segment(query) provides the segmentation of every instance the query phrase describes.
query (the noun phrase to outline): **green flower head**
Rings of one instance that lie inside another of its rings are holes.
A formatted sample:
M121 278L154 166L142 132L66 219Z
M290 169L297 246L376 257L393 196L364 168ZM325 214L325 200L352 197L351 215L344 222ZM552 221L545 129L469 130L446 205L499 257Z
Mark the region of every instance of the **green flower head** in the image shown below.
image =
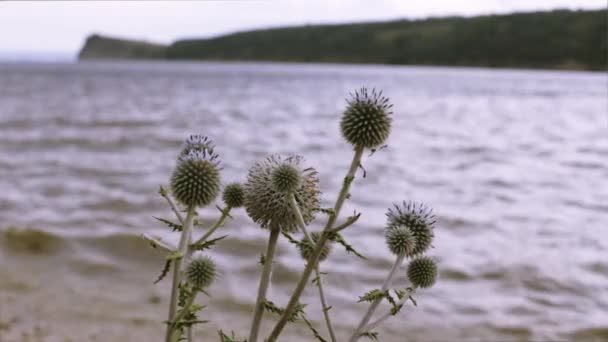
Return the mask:
M216 266L212 259L208 257L204 256L193 259L188 266L186 270L187 279L194 287L202 289L210 286L213 282L217 274Z
M244 187L239 183L232 183L227 185L224 189L223 193L222 198L226 206L233 208L238 208L243 206L245 193Z
M186 148L180 155L175 169L171 177L170 184L172 192L176 199L183 204L187 206L205 206L209 204L217 197L220 185L219 164L219 156L213 152L213 149L202 148L202 149L194 148L190 149L187 154L183 154ZM205 141L211 142L207 138Z
M418 257L410 262L407 272L407 276L410 282L415 286L422 288L428 288L434 285L436 281L437 277L437 267L435 261L428 257Z
M300 168L304 158L294 155L272 155L266 159L257 163L249 170L248 179L245 185L245 196L244 205L249 216L262 227L271 229L278 228L286 232L292 232L298 229L296 216L290 206L286 193L277 189L275 178L275 171L287 165L292 169L299 170L299 183L293 192L305 223L311 222L314 218L314 211L319 205L319 180L316 171L312 168Z
M390 208L387 213L388 222L385 234L387 237L396 233L398 229L407 228L411 233L415 239L415 247L406 252L407 256L411 257L419 255L423 253L430 247L434 237L434 231L435 217L430 209L423 204L410 202L404 202L400 205L394 205L394 208Z
M340 125L342 134L346 141L355 146L362 146L366 148L374 148L383 144L387 139L390 133L392 120L391 105L388 98L383 96L381 91L377 93L375 89L369 90L364 87L352 94L350 99L347 100L347 107L342 117Z

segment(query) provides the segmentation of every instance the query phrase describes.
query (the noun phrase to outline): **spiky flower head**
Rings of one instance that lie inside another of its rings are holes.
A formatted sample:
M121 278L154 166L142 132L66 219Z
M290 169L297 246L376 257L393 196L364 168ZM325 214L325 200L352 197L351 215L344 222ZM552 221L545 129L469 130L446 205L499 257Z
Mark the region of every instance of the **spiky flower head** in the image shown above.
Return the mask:
M416 247L416 238L412 232L408 227L404 226L397 226L393 227L386 228L385 236L387 245L392 253L396 255L403 255L410 256Z
M435 284L437 276L437 267L435 261L428 257L418 257L410 262L407 272L407 276L410 282L415 286L422 288L427 288L432 286Z
M303 237L298 246L300 254L303 259L308 261L312 255L315 248L315 245L309 241L306 237ZM324 261L329 255L331 251L331 245L328 241L323 247L319 258L319 262ZM320 232L314 232L310 234L312 240L316 244L320 237Z
M214 153L215 145L211 139L206 136L198 134L192 134L183 142L182 148L178 157L178 161L187 156L191 154L191 152L197 152L203 154L204 156L208 155L207 159L214 160L218 160L219 157ZM218 165L219 167L219 161L217 161Z
M296 191L299 187L301 181L300 176L301 171L294 166L293 164L289 163L285 163L276 167L273 171L271 176L273 185L276 190L280 192L286 193L290 193Z
M192 149L185 155L180 154L176 167L171 177L170 183L172 192L177 200L183 204L189 206L205 206L211 203L218 195L220 185L219 166L219 162L218 155L214 153L212 149L201 148L203 149Z
M400 227L405 227L411 232L415 239L415 247L406 255L410 257L420 255L426 251L430 247L434 237L434 231L435 217L430 209L422 203L404 202L400 205L394 205L394 208L390 208L386 214L388 219L386 235L388 236L391 230Z
M300 168L304 158L296 155L272 155L266 159L257 163L249 170L248 179L245 185L245 198L244 205L249 216L262 227L272 229L277 228L289 233L298 229L297 219L289 204L288 198L284 192L278 191L274 184L273 177L274 171L279 167L286 164L291 166L297 170L301 170L299 185L294 192L295 197L305 223L311 222L314 217L314 211L319 205L319 181L316 170L312 168Z
M244 202L245 192L244 187L239 183L232 183L227 185L224 189L222 197L224 203L229 207L234 208L238 208L242 206Z
M192 284L194 287L202 289L207 287L212 284L217 274L216 266L212 259L205 256L204 256L193 259L188 266L186 272L188 282Z
M362 146L366 148L374 148L384 143L387 139L390 133L392 120L391 115L392 104L389 103L389 99L383 95L381 91L377 92L374 88L370 91L364 87L354 93L347 101L347 107L342 117L340 125L342 134L346 141L355 146Z

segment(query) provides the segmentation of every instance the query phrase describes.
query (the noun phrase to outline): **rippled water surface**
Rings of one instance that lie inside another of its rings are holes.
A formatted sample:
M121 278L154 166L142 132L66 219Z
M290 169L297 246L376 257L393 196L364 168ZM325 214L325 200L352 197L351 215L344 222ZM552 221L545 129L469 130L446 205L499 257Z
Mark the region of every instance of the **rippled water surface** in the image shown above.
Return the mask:
M297 152L319 171L325 204L332 204L352 156L352 149L339 137L339 118L349 92L363 85L382 89L394 104L394 128L386 148L363 160L368 177L356 179L351 200L342 212L363 211L361 220L344 233L349 242L370 259L364 262L337 248L323 268L328 273L326 284L339 329L346 331L362 314L364 305L355 303L358 295L379 286L393 259L384 246L382 231L386 209L397 201L416 200L430 204L438 217L435 247L430 253L438 262L442 274L436 287L418 293L418 308L410 308L380 330L382 341L425 340L608 340L608 112L606 76L599 73L367 66L199 63L101 63L69 64L0 64L0 229L10 226L48 231L61 241L85 241L73 253L87 262L87 271L95 272L91 265L117 265L122 258L132 258L143 275L153 280L162 265L141 259L141 252L120 241L143 232L172 237L152 216L171 215L157 192L159 184L167 184L182 139L190 133L203 133L215 139L223 161L222 182L244 181L249 166L271 152ZM267 235L238 210L225 230L231 236L213 252L224 275L212 289L212 300L233 304L230 310L251 311L260 267L256 263ZM271 296L275 302L284 304L304 263L284 240L280 246ZM318 317L314 288L306 293L310 316ZM213 208L200 212L209 224L218 213ZM158 320L164 319L164 306L159 309ZM404 271L395 283L405 284ZM317 229L325 220L317 218Z

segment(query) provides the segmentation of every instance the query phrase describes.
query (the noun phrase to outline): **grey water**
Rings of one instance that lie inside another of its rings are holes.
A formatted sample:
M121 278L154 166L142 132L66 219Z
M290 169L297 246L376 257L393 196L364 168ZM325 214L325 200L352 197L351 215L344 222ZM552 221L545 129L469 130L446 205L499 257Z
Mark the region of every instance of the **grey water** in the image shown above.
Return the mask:
M170 217L170 212L157 191L160 184L167 184L182 140L190 133L202 133L214 139L222 159L222 182L245 181L249 166L271 153L298 153L320 173L324 206L332 205L352 156L352 148L340 137L339 122L348 94L362 86L379 88L394 103L393 128L387 147L364 157L365 179L360 172L342 216L362 211L360 222L343 233L346 239L370 260L360 260L336 246L323 269L330 302L341 326L355 325L366 305L356 303L358 296L380 285L392 261L382 236L387 208L405 200L421 201L433 208L437 218L436 239L429 255L437 260L441 276L435 287L417 293L418 308L409 307L379 330L386 340L401 341L406 333L418 340L608 340L608 106L607 79L604 73L428 67L258 63L218 63L90 62L36 64L0 63L0 229L11 226L52 232L63 239L93 238L148 232L176 240L153 216ZM252 304L260 269L256 263L268 236L239 209L223 231L243 247L226 248L214 254L224 275L213 291L245 307ZM303 263L285 241L276 262L281 270L273 280L272 299L284 304ZM199 212L210 223L218 214L213 206ZM307 291L305 301L315 303L315 289ZM406 287L404 272L395 281L395 286ZM312 228L319 230L325 219L321 214Z

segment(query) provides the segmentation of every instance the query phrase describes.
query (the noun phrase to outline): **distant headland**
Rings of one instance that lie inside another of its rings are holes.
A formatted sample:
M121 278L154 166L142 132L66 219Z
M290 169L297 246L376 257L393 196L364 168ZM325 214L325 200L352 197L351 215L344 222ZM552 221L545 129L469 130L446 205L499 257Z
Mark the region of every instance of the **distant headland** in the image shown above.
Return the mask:
M203 60L356 63L415 65L465 66L591 70L606 70L608 58L608 22L606 18L606 9L578 11L562 10L468 17L451 17L333 25L319 25L277 28L234 33L214 38L179 40L169 45L127 40L94 35L88 37L79 54L79 60L100 59Z

